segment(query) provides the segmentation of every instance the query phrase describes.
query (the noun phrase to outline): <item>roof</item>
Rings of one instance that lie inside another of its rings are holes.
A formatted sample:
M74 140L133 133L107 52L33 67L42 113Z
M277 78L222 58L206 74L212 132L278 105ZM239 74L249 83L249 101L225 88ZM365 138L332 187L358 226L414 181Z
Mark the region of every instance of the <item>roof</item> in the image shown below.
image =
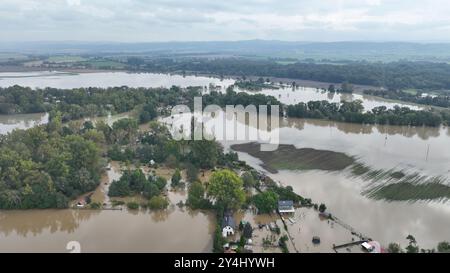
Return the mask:
M366 242L364 242L360 245L363 247L367 250L372 250L373 248L374 247L370 244Z
M291 200L282 200L278 201L278 206L281 207L292 207L293 205L293 201Z
M233 217L229 215L225 215L223 219L222 226L222 228L226 228L224 227L229 226L233 228L236 226L235 223L235 221Z

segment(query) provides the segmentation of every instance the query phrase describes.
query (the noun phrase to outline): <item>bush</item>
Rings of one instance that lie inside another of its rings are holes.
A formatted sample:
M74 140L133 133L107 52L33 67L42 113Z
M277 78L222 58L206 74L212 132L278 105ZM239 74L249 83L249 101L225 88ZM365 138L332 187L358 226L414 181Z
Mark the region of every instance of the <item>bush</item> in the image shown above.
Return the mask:
M279 241L279 245L282 250L283 253L289 253L289 251L287 247L287 244L286 243L288 239L287 235L282 235L284 236L280 237Z
M322 213L325 212L327 208L325 204L321 203L318 209L320 210L318 211Z
M120 205L124 205L125 203L124 201L116 200L112 200L111 202L113 207L120 206Z
M91 209L100 209L101 208L101 204L97 202L94 202L89 205Z
M155 210L159 210L167 208L169 204L168 200L165 197L161 196L155 196L151 198L148 204L149 208Z
M135 210L139 209L139 204L136 202L128 202L127 205L128 209Z
M181 178L181 174L179 169L176 169L174 174L173 175L171 179L171 186L174 187L178 187L180 184Z

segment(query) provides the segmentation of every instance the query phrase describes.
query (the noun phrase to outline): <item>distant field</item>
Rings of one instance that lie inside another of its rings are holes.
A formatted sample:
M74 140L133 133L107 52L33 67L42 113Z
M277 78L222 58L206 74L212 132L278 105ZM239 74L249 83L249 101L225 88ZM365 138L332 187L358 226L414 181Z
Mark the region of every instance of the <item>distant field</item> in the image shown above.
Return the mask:
M122 63L113 61L105 60L89 60L81 63L84 64L92 68L97 69L105 69L109 68L114 69L124 69L126 66Z
M79 62L86 61L87 59L83 57L79 56L65 55L63 56L51 56L46 60L47 62L56 63L66 63Z

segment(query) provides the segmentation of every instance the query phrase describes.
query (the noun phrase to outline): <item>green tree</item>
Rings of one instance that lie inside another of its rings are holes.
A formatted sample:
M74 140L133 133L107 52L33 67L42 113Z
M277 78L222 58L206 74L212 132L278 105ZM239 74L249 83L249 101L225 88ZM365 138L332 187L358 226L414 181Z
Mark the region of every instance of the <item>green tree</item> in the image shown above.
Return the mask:
M241 179L233 172L229 170L221 170L213 173L210 179L207 193L209 197L213 198L217 204L222 205L228 209L236 209L240 207L245 201L245 193L243 189L243 183Z
M251 172L245 172L242 176L243 184L244 182L244 187L247 189L249 189L255 186L256 184L256 182Z
M402 251L401 246L397 243L390 243L388 246L388 252L391 253L401 253Z
M243 232L243 236L248 239L252 238L253 229L250 223L248 222L247 222L244 227Z
M178 187L180 183L181 179L181 174L179 169L176 169L171 179L171 186L174 187Z
M320 210L318 211L322 213L325 212L327 208L325 204L322 203L320 204L318 209Z
M442 241L444 242L439 242L438 246L437 247L438 252L443 253L450 253L450 243L446 241Z
M257 209L258 209L258 213L270 213L274 211L277 208L278 196L277 194L271 191L266 191L264 192L256 194L258 195L253 196L253 202Z
M409 253L418 253L419 251L419 246L417 244L415 237L411 235L409 235L405 238L410 241L409 242L408 246L406 248L406 252Z
M191 147L191 162L195 162L196 165L201 168L212 168L216 165L218 157L218 147L216 141L202 140L196 140L191 142L190 149Z
M189 182L194 182L198 179L198 175L199 171L197 167L194 165L190 163L187 163L186 166L186 170L187 178Z
M198 181L191 184L188 191L188 197L186 203L187 205L193 209L206 209L210 207L210 203L209 200L205 199L205 190L203 186L200 182L199 183Z

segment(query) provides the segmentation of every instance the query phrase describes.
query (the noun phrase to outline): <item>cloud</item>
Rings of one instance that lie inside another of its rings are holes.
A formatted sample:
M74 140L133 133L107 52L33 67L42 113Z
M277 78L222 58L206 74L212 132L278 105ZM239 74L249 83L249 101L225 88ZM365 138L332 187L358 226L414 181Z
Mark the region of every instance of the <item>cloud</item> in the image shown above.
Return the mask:
M377 40L438 40L449 39L450 5L447 0L431 0L427 1L411 0L286 0L280 1L270 0L222 1L200 0L108 0L46 0L2 0L0 4L0 40L99 40L122 41L212 40L265 39L306 40L358 40L362 39Z

